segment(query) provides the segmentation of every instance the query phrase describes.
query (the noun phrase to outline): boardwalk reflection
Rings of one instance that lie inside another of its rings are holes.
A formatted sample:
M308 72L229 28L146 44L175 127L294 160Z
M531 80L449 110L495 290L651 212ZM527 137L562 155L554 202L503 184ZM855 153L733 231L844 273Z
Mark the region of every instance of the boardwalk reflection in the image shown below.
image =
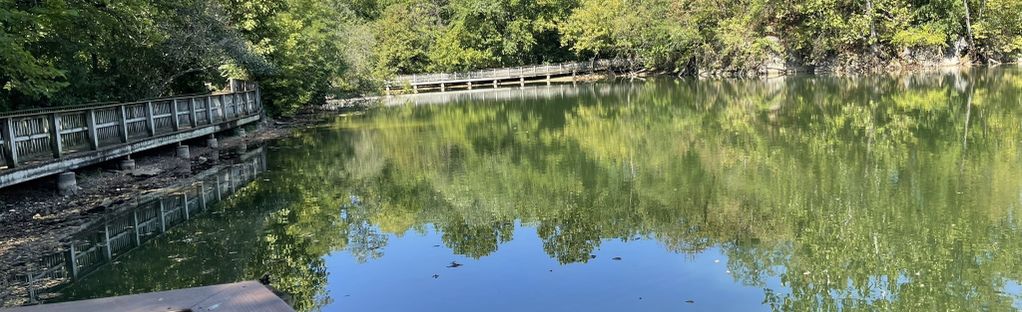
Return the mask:
M437 93L427 93L396 96L383 98L383 106L392 106L409 104L420 105L433 105L466 102L495 102L541 100L568 98L574 98L580 95L606 95L623 91L634 86L629 84L609 83L593 83L581 84L564 83L550 85L507 88L472 90Z
M230 164L211 168L176 186L154 193L144 195L110 210L113 212L90 224L73 236L71 242L64 245L64 249L45 257L38 262L25 265L22 272L7 273L5 278L0 281L0 296L5 306L39 303L69 284L83 278L157 237L197 216L206 213L213 207L255 179L258 175L266 170L266 152L261 147L247 152Z

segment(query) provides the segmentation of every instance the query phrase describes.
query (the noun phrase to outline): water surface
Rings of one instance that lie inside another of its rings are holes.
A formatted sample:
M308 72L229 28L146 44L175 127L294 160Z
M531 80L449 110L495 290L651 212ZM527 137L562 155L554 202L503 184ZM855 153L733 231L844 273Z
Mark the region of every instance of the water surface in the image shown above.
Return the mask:
M669 80L546 86L444 95L422 95L410 103L343 117L275 144L267 157L269 172L234 196L216 212L197 219L62 292L63 300L133 293L253 279L268 273L276 287L291 294L296 309L303 311L644 311L895 310L899 311L974 310L1001 311L1020 309L1022 262L1022 151L1022 72L1016 67L958 73L868 78L790 78L767 80Z

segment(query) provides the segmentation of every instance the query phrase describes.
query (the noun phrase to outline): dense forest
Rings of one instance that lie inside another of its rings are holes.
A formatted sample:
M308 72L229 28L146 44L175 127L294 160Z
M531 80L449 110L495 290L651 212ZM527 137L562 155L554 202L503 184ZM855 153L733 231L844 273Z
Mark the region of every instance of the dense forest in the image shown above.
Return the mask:
M988 63L1016 62L1022 54L1022 0L798 0L397 0L0 0L0 111L104 101L120 101L184 93L206 92L224 84L229 77L259 81L270 113L286 115L330 95L362 93L379 89L382 80L394 74L445 71L618 57L639 60L641 67L681 75L704 73L755 73L769 64L841 72L891 70L943 62Z

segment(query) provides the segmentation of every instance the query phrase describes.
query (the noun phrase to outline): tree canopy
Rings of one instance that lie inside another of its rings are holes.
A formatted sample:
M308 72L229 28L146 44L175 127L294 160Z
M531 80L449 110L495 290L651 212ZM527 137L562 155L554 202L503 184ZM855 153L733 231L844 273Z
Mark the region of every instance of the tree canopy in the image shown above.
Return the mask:
M618 57L641 60L644 67L682 74L705 72L754 72L778 60L811 68L857 72L898 68L927 60L961 57L967 62L997 63L1018 60L1022 53L1022 2L1011 0L821 0L799 1L759 0L320 0L182 0L160 1L134 0L54 0L34 1L0 0L0 111L103 101L120 101L206 91L222 85L229 78L251 79L260 82L271 114L291 114L305 104L323 101L325 96L376 91L387 77L397 74L460 71L484 68Z

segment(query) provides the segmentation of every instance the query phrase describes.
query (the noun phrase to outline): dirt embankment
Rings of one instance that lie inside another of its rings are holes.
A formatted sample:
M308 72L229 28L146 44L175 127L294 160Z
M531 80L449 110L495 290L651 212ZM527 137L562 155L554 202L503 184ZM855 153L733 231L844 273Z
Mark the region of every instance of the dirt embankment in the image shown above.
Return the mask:
M294 129L308 125L318 120L313 117L308 119L296 118L289 121L267 121L256 129L249 129L246 136L218 135L219 148L215 150L205 146L205 139L185 143L190 146L191 159L176 158L174 146L159 148L133 155L137 168L133 171L116 170L114 164L105 164L76 170L79 190L76 194L65 196L57 195L55 178L46 178L24 183L0 190L0 279L21 265L32 262L43 256L59 250L64 243L84 225L99 218L106 209L127 201L132 198L173 185L177 181L215 166L221 160L228 161L238 155L234 151L243 145L254 144L286 136Z

